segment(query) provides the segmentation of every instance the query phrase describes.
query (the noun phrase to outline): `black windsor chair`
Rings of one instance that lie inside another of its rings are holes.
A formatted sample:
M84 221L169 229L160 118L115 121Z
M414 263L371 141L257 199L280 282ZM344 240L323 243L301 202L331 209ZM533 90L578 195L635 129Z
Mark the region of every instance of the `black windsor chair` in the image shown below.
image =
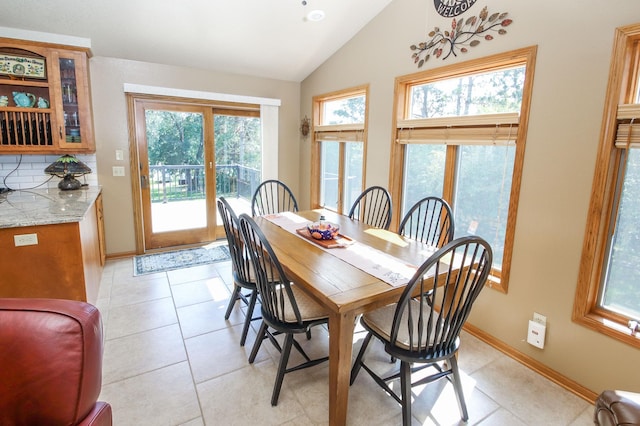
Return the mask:
M433 196L429 196L415 203L404 216L400 224L398 233L402 235L422 242L437 249L450 242L453 238L455 229L452 210L447 202L442 198Z
M225 320L228 320L237 300L239 300L247 305L247 311L240 341L240 345L244 346L251 321L261 319L261 317L253 317L253 313L258 297L258 292L254 275L252 271L251 260L244 246L238 223L238 218L229 204L223 196L217 200L218 210L222 218L232 262L232 272L234 285L233 290L225 315ZM243 289L249 292L243 293Z
M384 229L388 229L390 225L392 216L392 205L390 193L385 188L378 186L373 186L368 188L360 194L353 204L348 215L352 219L359 220L371 226Z
M368 372L381 387L402 405L403 425L411 425L411 388L446 377L453 384L462 419L467 422L468 416L456 357L460 344L459 335L475 301L486 282L492 263L492 251L487 242L477 236L466 236L452 241L440 249L422 264L411 279L397 302L362 315L361 323L368 332L352 367L350 382L354 382L361 368ZM400 361L400 370L382 378L364 363L364 354L373 336L382 341L386 352ZM412 373L433 367L433 373L412 383ZM400 395L393 391L387 382L400 378ZM427 292L433 297L434 307L428 299Z
M298 207L296 199L289 187L279 180L265 180L257 188L252 197L252 215L255 216L277 213L285 211L298 212Z
M248 361L252 364L264 339L268 338L281 353L280 359L271 401L272 406L276 406L285 374L294 371L313 366L328 360L328 357L311 360L293 336L297 334L309 334L312 327L328 323L328 312L296 285L289 280L285 274L280 263L267 239L254 220L246 214L240 214L239 219L240 229L251 258L257 281L257 285L261 300L262 323ZM296 348L306 360L295 367L287 368L288 361L292 346ZM274 336L276 334L285 334L285 340L281 348Z

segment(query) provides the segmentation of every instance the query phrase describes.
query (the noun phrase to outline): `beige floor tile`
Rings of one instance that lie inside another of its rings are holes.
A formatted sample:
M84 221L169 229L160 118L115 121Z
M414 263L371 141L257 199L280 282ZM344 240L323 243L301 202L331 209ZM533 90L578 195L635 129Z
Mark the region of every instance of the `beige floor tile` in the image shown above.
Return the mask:
M204 422L202 418L200 417L196 419L194 419L185 423L182 423L178 426L204 426Z
M241 325L227 328L186 339L185 343L195 383L199 383L249 366L248 359L256 333L251 329L248 334L247 343L243 348L239 345L242 329ZM267 353L259 352L256 358L255 363L271 359Z
M486 419L482 420L479 424L479 426L503 426L507 425L512 426L526 426L528 425L519 419L510 412L503 408L499 408L499 409L490 414Z
M178 323L151 330L106 341L104 351L103 374L103 383L108 384L173 364L186 361L187 359L184 343Z
M240 324L244 322L244 315L242 311L234 308L228 321L224 319L228 300L221 301L214 301L199 303L178 308L177 312L184 337L187 338L217 330L223 329L229 326Z
M270 404L276 370L276 366L270 361L260 362L196 385L202 406L205 425L236 425L240 426L253 425L279 425L303 415L304 411L293 392L287 385L285 379L277 406L273 407ZM247 410L249 404L251 408Z
M174 284L171 288L176 307L178 308L203 302L216 301L226 301L230 298L230 293L221 277L214 277L212 278L194 281L181 284Z
M138 426L142 425L167 426L178 425L199 418L201 414L197 395L191 377L188 362L183 362L103 386L100 399L109 402L112 406L114 420L113 424L119 426Z
M458 363L461 370L468 374L470 374L504 356L500 351L486 344L475 337L463 331L460 336L461 340L460 347L458 353Z
M207 264L178 270L168 271L166 273L170 281L171 285L180 284L192 281L207 279L218 276L218 273L215 264Z
M154 274L153 276L136 277L136 279L112 283L110 308L114 308L120 306L128 305L165 298L171 297L171 293L168 281L165 275Z
M589 407L589 403L570 393L514 360L507 357L503 357L487 365L471 375L477 382L477 387L506 409L528 424L535 425L569 425L582 412Z
M108 260L102 279L97 305L103 316L106 337L101 400L111 403L114 410L114 425L176 425L193 426L216 425L270 425L307 426L328 424L328 362L286 375L278 405L271 408L270 401L280 354L269 341L264 341L255 363L248 364L248 359L260 321L253 322L245 348L240 348L239 343L246 307L237 302L228 321L223 319L232 285L230 261L179 270L133 277L132 259ZM459 361L470 419L468 425L496 426L541 425L583 426L592 425L593 406L463 331ZM361 372L349 393L348 422L350 426L397 426L402 420L400 405L382 390L365 372ZM442 381L414 388L412 425L462 425L453 388L449 381ZM301 335L297 339L312 358L328 355L328 332L326 328L314 328L311 342ZM367 362L378 371L388 371L395 368L380 343L374 340L367 352ZM355 358L365 334L357 324L353 352ZM294 348L288 367L304 360Z
M316 425L316 423L312 422L309 418L308 416L304 415L301 416L286 422L282 423L282 426L309 426Z
M177 318L175 309L172 298L165 298L157 300L112 308L110 308L108 321L106 327L106 331L105 335L107 340L134 334L141 332L168 325L177 323Z
M573 422L571 422L569 426L592 426L594 423L594 407L590 404Z
M459 408L457 398L452 384L446 378L426 385L417 386L412 389L413 398L412 407L412 414L421 424L446 425L456 425L462 423L462 415ZM499 408L497 403L475 387L475 381L467 375L461 371L465 401L469 418L467 423L473 426Z

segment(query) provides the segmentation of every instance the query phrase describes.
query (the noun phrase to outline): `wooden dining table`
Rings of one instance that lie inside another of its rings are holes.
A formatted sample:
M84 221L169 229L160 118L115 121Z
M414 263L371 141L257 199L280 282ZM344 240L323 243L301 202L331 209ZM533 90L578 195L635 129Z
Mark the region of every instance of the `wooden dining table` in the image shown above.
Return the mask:
M302 288L329 311L329 425L345 425L347 418L348 398L354 328L356 317L360 314L397 301L405 285L392 285L333 255L329 250L344 250L345 248L324 249L314 242L284 228L264 217L256 217L256 221L269 241L289 278ZM321 215L325 216L325 220L339 225L341 234L355 241L412 265L419 266L434 252L424 244L389 231L370 227L359 221L325 210L298 211L296 215L313 222L318 221Z

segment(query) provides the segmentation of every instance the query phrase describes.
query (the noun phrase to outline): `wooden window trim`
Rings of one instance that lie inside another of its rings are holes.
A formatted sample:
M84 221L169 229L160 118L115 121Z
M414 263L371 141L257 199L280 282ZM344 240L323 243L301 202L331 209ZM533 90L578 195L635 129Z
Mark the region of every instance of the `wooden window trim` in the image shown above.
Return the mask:
M621 151L615 147L619 105L634 103L640 69L638 57L640 40L640 23L616 29L614 40L599 143L588 214L572 317L573 321L635 347L640 347L640 333L633 334L626 326L627 318L610 312L598 307L598 292L600 288L608 239L607 235L614 207L614 199L616 180Z
M320 208L321 191L320 179L322 154L321 149L321 141L325 138L335 135L338 142L363 142L363 159L362 174L363 190L366 174L367 142L369 99L369 86L368 84L314 96L312 100L312 131L311 167L310 200L311 208ZM364 124L322 125L322 106L324 102L361 95L365 95L365 115ZM345 146L341 143L340 148L339 180L342 184L344 172ZM341 183L338 187L338 212L343 210L343 187ZM344 141L337 139L345 139Z
M492 271L493 278L489 280L488 286L506 294L508 289L515 230L525 150L537 50L537 45L473 60L407 75L396 78L394 92L395 101L394 103L389 184L393 205L402 206L402 187L404 179L404 159L407 144L398 142L400 123L405 122L405 112L409 110L409 92L411 87L415 85L490 71L496 71L526 64L522 103L518 121L516 150L508 214L502 269ZM442 197L451 202L454 191L453 175L446 172ZM455 162L457 145L448 145L445 168L450 171ZM391 227L397 229L401 218L399 213L392 220Z

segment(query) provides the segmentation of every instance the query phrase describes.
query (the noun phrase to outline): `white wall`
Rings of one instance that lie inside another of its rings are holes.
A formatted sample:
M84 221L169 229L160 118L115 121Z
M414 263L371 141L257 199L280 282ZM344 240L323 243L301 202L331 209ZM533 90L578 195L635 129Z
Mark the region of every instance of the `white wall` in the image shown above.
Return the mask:
M573 323L571 317L597 148L614 31L616 27L640 22L640 1L590 0L577 2L486 0L477 2L463 17L476 16L485 5L493 12L508 12L513 21L506 34L470 49L469 53L444 60L431 58L423 68L427 69L534 45L538 46L537 60L509 291L506 295L493 290L484 290L473 311L470 322L515 349L596 393L607 387L640 391L640 382L628 367L637 364L640 351ZM419 71L411 58L410 45L427 40L426 34L435 27L449 28L452 20L435 14L432 0L394 0L381 14L301 84L301 116L311 116L312 96L363 84L370 84L369 134L366 185L388 185L394 78ZM534 311L547 316L548 324L546 348L541 350L524 343L528 322ZM307 142L300 151L301 187L310 186L310 148ZM308 205L309 197L302 196L301 205Z

